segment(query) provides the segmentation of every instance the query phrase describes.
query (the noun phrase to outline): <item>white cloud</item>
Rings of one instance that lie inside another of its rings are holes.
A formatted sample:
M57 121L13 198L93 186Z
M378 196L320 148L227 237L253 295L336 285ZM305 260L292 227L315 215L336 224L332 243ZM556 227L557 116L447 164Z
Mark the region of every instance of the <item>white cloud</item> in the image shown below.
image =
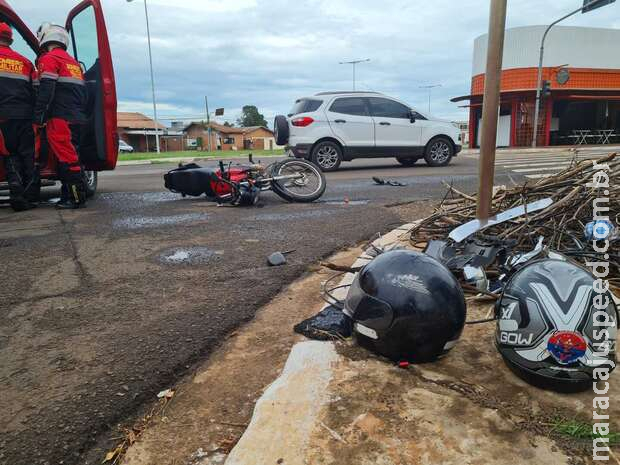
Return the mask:
M371 58L371 62L358 66L358 88L386 92L425 109L428 94L419 86L430 83L442 83L442 88L433 90L433 113L450 119L465 118L467 113L448 100L452 97L469 93L473 40L487 29L489 0L435 0L431 2L419 0L302 0L295 2L288 0L148 0L158 98L162 115L190 116L204 114L204 96L208 95L212 107L227 107L227 118L233 119L243 105L254 104L270 119L277 113L286 113L296 98L323 90L345 90L351 87L351 68L337 63L347 59ZM128 3L124 0L103 0L116 71L118 93L124 109L150 113L150 81L142 0ZM508 26L547 24L580 5L583 0L514 0L509 3ZM65 13L79 0L57 0L51 2L20 0L14 7L34 29L42 21L64 22ZM587 15L577 15L565 24L606 27L620 27L620 2Z

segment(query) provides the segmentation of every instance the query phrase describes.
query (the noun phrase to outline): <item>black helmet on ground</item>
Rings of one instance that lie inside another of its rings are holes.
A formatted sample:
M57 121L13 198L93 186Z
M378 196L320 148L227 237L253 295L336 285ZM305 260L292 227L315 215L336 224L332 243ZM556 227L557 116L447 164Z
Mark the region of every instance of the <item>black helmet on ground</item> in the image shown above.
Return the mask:
M560 260L546 259L531 263L520 270L509 280L496 307L497 324L496 345L505 362L512 371L530 384L543 388L566 392L585 390L592 387L595 367L608 367L610 372L615 366L615 344L617 333L617 312L613 297L609 292L595 293L595 278L584 269L570 262Z
M345 302L345 313L353 319L357 341L363 346L396 362L407 361L413 363L430 362L445 354L455 346L462 332L466 318L466 305L463 292L458 282L447 268L432 257L413 251L400 250L383 253L363 268L355 278Z

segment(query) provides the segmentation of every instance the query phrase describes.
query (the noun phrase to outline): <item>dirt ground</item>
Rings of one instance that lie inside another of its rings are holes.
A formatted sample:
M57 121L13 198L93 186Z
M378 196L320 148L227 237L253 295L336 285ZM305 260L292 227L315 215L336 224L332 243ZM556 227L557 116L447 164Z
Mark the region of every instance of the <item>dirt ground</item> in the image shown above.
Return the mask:
M592 424L592 391L575 394L559 394L534 388L517 378L503 363L493 344L494 324L467 326L459 344L449 355L437 363L412 366L407 369L401 369L374 356L351 343L337 344L344 361L334 369L335 376L329 388L332 401L322 414L323 427L315 427L311 449L306 456L307 463L326 465L346 464L419 465L462 465L562 464L573 465L592 464L592 441L565 436L555 431L553 425L560 420ZM618 431L620 414L620 381L616 374L612 379L610 416L612 420L612 431ZM490 306L469 305L469 318L485 317Z

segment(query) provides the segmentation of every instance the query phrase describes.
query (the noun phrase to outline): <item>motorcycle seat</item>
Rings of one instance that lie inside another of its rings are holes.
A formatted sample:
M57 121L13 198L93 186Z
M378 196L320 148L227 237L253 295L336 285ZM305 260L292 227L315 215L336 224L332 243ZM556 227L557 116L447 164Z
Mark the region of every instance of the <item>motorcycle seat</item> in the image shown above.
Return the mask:
M196 164L187 164L173 170L164 175L165 187L173 192L185 195L198 197L205 194L209 197L215 196L211 183L219 179L218 175L219 171L211 168L204 168Z

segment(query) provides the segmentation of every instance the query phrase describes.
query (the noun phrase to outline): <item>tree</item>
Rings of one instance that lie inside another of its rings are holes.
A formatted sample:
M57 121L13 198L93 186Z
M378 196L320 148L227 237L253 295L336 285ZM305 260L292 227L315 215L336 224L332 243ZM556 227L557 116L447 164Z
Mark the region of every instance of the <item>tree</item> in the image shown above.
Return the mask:
M256 106L251 105L247 105L243 107L241 117L237 120L237 124L242 127L261 126L267 127L268 124L264 117L264 115L260 114Z
M224 124L224 126L229 127L234 127L234 124L229 123L231 122L225 121Z

